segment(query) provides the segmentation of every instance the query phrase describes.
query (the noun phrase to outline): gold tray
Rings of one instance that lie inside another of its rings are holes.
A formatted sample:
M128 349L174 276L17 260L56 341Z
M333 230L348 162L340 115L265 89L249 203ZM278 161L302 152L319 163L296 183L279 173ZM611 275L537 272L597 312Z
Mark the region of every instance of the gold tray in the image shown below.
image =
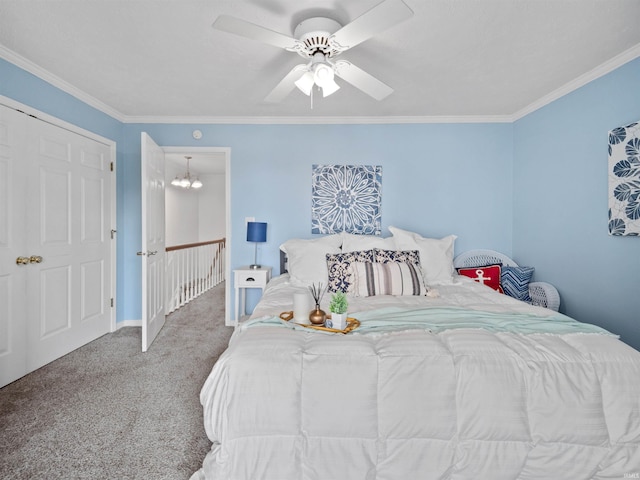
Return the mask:
M356 319L351 317L347 317L347 327L343 330L325 327L324 326L309 324L302 324L295 322L291 322L303 327L311 329L335 333L339 333L346 334L354 330L360 326L360 321ZM287 312L282 312L279 316L282 320L287 321L291 321L293 318L293 311L285 311ZM330 315L327 316L330 318Z

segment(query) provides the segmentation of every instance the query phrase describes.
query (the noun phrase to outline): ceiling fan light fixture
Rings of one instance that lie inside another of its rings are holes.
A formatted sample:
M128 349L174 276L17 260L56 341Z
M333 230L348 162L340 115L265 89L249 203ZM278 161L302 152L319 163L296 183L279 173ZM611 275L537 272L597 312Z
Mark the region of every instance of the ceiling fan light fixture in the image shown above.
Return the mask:
M308 96L311 94L311 90L314 84L314 74L308 71L298 79L295 83L296 87L303 93Z
M299 55L312 61L307 65L296 65L276 86L265 98L265 102L274 103L282 100L297 86L307 97L312 95L314 83L322 89L325 97L335 92L339 87L333 80L334 73L343 80L377 100L385 99L393 90L382 82L346 61L347 67L333 71L338 66L329 60L378 34L410 18L414 14L404 0L382 0L377 5L345 25L328 17L313 17L302 20L295 28L292 37L232 16L222 15L214 22L213 28L271 45ZM313 85L309 80L308 71L314 78Z
M323 87L333 82L334 74L333 69L328 64L324 63L317 63L314 67L314 72L313 77L315 82L318 86Z
M322 86L323 96L324 97L326 97L336 92L340 87L332 78L330 82L324 82L326 83Z

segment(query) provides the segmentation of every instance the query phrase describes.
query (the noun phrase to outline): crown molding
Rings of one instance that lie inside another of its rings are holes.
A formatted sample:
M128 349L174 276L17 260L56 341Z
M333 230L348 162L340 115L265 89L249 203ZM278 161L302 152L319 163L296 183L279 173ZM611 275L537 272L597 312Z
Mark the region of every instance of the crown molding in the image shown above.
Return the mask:
M375 116L351 116L347 117L327 116L308 117L304 116L274 116L252 117L199 117L139 116L129 116L124 123L173 124L298 124L398 124L445 123L512 123L512 116L462 116L385 116L381 117Z
M342 117L332 116L319 116L315 117L299 116L228 117L208 116L137 116L125 115L2 45L0 45L0 57L58 88L96 109L123 123L176 124L339 124L414 124L459 123L512 123L539 109L596 79L601 77L640 56L640 43L625 51L511 115L445 116L375 116L371 117L357 116Z
M123 123L126 121L126 116L104 103L69 83L45 69L0 44L0 57L43 80L64 92L69 94L101 112L106 114Z
M609 73L627 63L639 57L640 57L640 43L634 46L568 83L556 90L546 95L517 112L513 116L513 121L518 120L535 111L570 93L587 84Z

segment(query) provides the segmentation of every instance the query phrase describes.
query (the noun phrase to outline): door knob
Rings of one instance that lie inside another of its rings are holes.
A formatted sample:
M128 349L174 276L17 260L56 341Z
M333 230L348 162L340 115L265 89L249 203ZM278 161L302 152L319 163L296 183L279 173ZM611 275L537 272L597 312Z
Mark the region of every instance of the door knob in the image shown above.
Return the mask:
M34 256L36 255L29 257L29 263L36 263L38 264L42 262L43 258L40 256Z
M155 251L149 252L149 254L147 255L152 256L157 254L157 250Z
M30 258L28 257L17 257L16 262L17 265L26 265L30 263Z

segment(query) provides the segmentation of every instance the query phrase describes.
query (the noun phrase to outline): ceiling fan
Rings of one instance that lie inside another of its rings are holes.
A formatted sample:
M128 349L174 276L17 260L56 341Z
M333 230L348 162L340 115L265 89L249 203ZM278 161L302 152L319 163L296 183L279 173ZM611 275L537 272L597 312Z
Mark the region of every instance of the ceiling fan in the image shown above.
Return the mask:
M224 15L219 16L213 24L214 28L285 49L308 59L307 63L296 65L265 98L265 102L276 103L282 100L296 87L307 95L311 95L314 85L321 89L324 97L332 94L340 88L334 79L334 75L339 77L377 100L382 100L393 92L392 88L346 60L334 60L337 56L377 34L411 17L414 12L401 0L385 0L345 26L334 20L326 17L311 17L299 23L291 37L235 17Z

